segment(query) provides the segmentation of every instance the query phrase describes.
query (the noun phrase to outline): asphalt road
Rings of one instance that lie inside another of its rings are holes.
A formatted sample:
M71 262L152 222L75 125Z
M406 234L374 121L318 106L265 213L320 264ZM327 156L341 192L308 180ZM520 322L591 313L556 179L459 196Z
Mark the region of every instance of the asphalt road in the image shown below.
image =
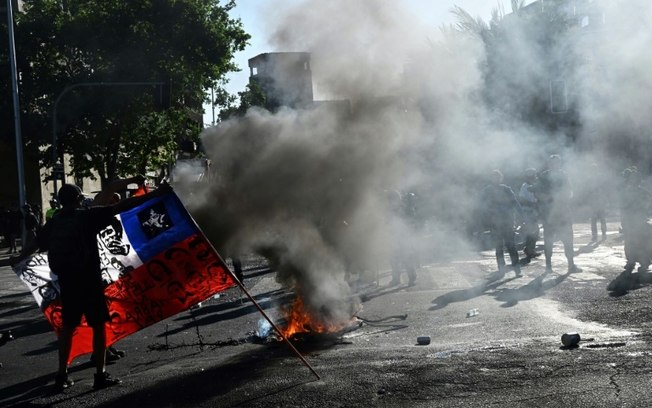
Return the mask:
M283 343L255 336L262 319L257 310L234 288L202 304L201 308L187 311L148 328L117 343L128 355L108 368L111 373L123 379L123 385L100 391L91 390L93 369L85 356L77 359L70 370L76 386L60 394L53 393L53 374L56 367L56 339L22 284L8 268L0 268L0 332L11 330L15 338L0 347L0 406L59 407L216 407L364 407L368 406L433 407L561 407L651 407L648 396L652 383L649 338L649 301L651 277L643 276L625 282L618 278L624 264L622 237L617 231L618 224L610 222L608 240L589 246L588 224L575 224L577 263L583 271L567 275L561 242L555 246L554 272L547 275L541 258L524 267L522 278L496 274L492 250L467 259L422 265L416 286L389 287L390 272L378 270L378 281L359 287L362 307L349 327L335 336L303 337L294 343L321 378L317 378ZM261 264L249 263L244 275L251 293L274 319L278 318L277 305L291 298L275 281L273 272ZM578 332L583 339L577 348L563 348L560 339L565 332ZM417 345L418 336L430 336L430 345ZM474 308L478 314L467 317Z

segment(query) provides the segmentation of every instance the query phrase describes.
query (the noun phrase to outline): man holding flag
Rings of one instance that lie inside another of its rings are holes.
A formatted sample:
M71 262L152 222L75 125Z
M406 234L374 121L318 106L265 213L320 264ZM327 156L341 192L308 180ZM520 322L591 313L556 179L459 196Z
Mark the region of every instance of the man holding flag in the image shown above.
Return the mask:
M70 358L75 329L81 324L83 315L92 330L92 347L95 355L96 371L92 388L99 389L118 384L120 380L112 377L105 371L106 341L106 323L111 320L104 291L100 258L97 241L97 235L112 223L115 215L140 205L155 196L159 196L171 191L167 183L152 193L127 199L113 205L93 207L86 209L80 208L83 197L80 187L72 184L64 184L57 193L62 208L39 232L35 241L20 256L10 259L13 265L39 250L48 252L49 268L56 277L60 288L61 308L63 324L59 332L59 366L55 381L56 386L60 391L75 384L68 376L67 369Z

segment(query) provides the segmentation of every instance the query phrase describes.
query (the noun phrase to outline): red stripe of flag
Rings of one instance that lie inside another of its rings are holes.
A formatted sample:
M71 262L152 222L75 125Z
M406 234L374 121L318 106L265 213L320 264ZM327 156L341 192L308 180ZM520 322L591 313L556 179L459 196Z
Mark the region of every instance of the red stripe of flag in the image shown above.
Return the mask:
M133 333L185 310L219 292L236 285L231 275L222 261L202 235L196 234L169 248L143 265L124 275L105 289L111 320L106 327L106 336L107 346ZM72 349L68 363L80 355L92 352L92 330L83 318L82 324L74 331ZM57 333L61 330L60 303L58 299L46 307L44 311L46 317Z

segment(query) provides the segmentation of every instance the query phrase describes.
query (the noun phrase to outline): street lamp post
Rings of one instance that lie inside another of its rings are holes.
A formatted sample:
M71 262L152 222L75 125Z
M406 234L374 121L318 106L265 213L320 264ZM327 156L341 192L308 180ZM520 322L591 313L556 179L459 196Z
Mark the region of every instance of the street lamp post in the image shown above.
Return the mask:
M20 114L17 67L16 60L12 0L7 0L7 17L9 45L9 55L11 72L11 76L14 116L15 135L16 151L17 167L18 187L19 207L22 212L26 199L23 149ZM21 229L21 236L23 247L25 243L26 233L23 222Z
M163 88L164 82L84 82L70 85L64 88L60 93L56 99L53 106L52 123L52 150L53 184L54 190L52 194L57 195L57 180L59 174L64 174L63 159L60 163L57 148L57 112L58 106L64 95L75 88L86 87L101 87L124 86L160 86L160 99L163 100Z

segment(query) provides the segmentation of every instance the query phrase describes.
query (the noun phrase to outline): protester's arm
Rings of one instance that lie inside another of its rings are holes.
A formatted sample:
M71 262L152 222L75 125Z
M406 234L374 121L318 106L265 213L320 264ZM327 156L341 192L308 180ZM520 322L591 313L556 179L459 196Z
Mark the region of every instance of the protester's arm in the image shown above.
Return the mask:
M512 189L508 187L508 194L510 197L510 201L512 202L512 206L516 211L518 215L522 218L523 216L523 209L520 203Z
M172 191L172 189L170 185L166 183L162 183L155 191L141 196L133 197L128 198L118 203L111 206L115 215L125 211L138 206L152 198L164 195Z
M109 204L114 193L126 190L128 185L133 184L142 185L146 179L143 175L138 175L128 178L124 179L120 179L113 182L106 188L97 194L93 201L93 205L105 205Z

